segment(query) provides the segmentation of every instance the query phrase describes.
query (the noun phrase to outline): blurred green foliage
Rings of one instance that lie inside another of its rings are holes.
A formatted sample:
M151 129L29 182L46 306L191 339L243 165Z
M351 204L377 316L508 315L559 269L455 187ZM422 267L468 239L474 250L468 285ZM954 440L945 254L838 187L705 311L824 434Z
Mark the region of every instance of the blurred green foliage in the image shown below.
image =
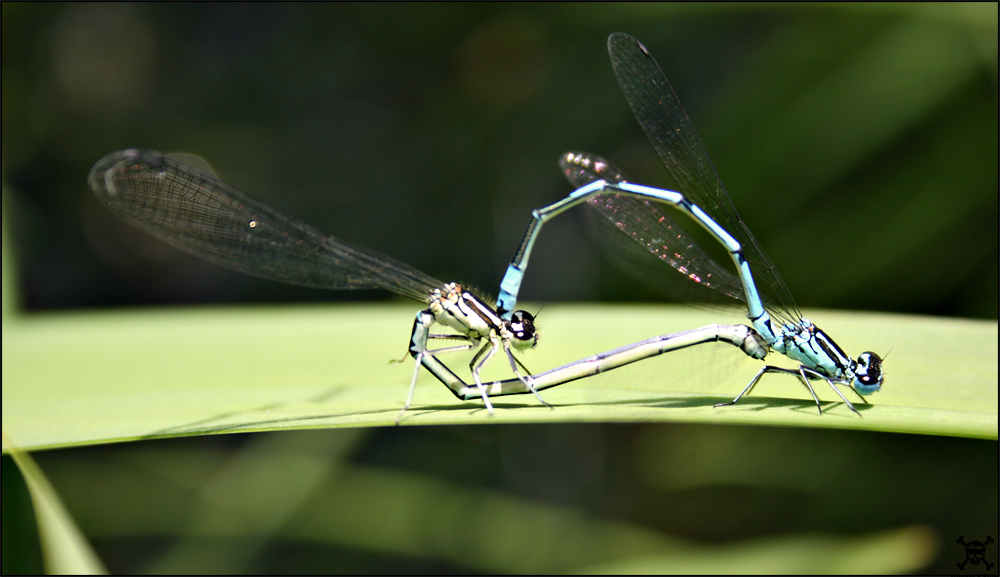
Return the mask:
M90 165L111 150L134 147L199 154L226 180L330 233L392 255L444 280L459 280L493 291L533 209L568 193L555 161L566 150L587 150L613 161L638 182L665 185L666 175L629 112L608 64L604 40L613 31L626 31L644 42L667 73L744 217L783 274L800 305L994 318L998 317L997 4L594 4L3 4L2 8L2 150L4 189L4 268L15 267L20 285L4 284L5 320L15 291L28 311L171 302L239 302L379 298L386 295L312 291L244 277L189 258L119 221L96 203L84 184ZM369 429L204 437L52 451L35 456L112 572L544 572L585 570L818 572L949 571L965 554L953 541L997 534L996 442L842 431L729 426L577 424ZM540 240L522 296L531 300L658 300L595 254L577 216L554 220ZM22 539L34 529L11 460L3 457L3 573L36 571L37 545Z
M107 567L114 573L527 573L601 571L681 572L850 573L944 571L966 557L954 539L988 534L996 528L996 443L992 441L827 430L677 425L552 424L509 426L462 426L304 431L175 439L44 452L35 456ZM4 567L18 555L5 547Z
M31 310L140 303L354 299L386 295L314 291L242 277L189 258L119 221L91 198L84 183L89 166L109 151L130 147L199 154L225 179L336 236L383 251L435 276L494 290L533 209L558 199L570 190L555 162L567 150L587 150L609 159L640 183L667 185L667 176L628 110L611 71L604 43L609 31L627 31L647 45L672 81L743 216L785 277L800 305L996 318L998 289L997 64L996 5L714 5L334 4L79 4L3 4L3 162L20 265L25 305ZM596 256L576 214L557 219L543 234L522 296L534 300L661 300Z

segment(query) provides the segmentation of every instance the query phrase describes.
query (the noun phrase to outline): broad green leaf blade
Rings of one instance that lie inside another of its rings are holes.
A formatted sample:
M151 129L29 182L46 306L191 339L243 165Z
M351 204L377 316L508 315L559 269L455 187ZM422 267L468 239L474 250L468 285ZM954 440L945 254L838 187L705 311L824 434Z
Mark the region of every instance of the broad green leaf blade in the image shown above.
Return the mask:
M61 499L31 455L21 450L5 431L3 437L4 449L8 450L21 473L28 488L35 511L46 571L50 574L106 574L107 570L63 504Z
M39 315L10 320L3 325L3 422L26 449L198 434L302 428L392 425L405 398L413 368L412 359L390 365L405 353L415 304L171 309ZM887 354L885 387L860 408L863 419L851 413L827 387L815 386L826 408L822 417L796 379L770 375L738 406L714 409L712 404L732 398L761 366L747 359L730 378L715 378L716 364L729 365L742 354L727 346L678 371L679 353L668 354L542 392L555 409L544 408L530 395L495 398L496 415L490 418L479 401L462 402L426 373L421 374L412 408L402 424L531 422L674 421L832 427L997 439L997 323L896 315L813 311L809 316L853 355L865 349ZM541 344L523 357L529 368L538 372L643 338L719 322L740 322L718 314L670 306L549 305L541 313ZM509 378L503 359L491 362L486 378ZM444 360L464 377L469 356L449 355ZM785 358L773 354L768 361L789 366Z

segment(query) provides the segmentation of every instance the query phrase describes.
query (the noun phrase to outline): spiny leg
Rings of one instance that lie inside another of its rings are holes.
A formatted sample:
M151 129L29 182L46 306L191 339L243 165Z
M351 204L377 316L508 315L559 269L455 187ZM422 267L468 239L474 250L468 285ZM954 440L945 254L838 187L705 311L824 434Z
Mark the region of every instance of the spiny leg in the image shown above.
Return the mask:
M404 413L408 410L411 405L416 383L419 375L420 369L423 363L423 357L428 356L434 358L436 353L444 353L468 350L478 340L466 336L458 335L463 340L469 340L468 344L438 349L433 351L423 350L414 356L415 362L414 372L406 401L403 408L397 416L396 423L398 425ZM480 389L483 394L488 408L492 415L492 408L489 402L485 397L485 392L480 384ZM452 338L452 335L441 335L445 338ZM429 335L433 338L437 335Z
M484 362L477 365L479 360L490 348L494 346L493 340L491 338L484 346L479 349L470 361L469 366L470 371L474 370L476 366L482 366L492 355L492 353L488 356Z
M826 380L831 387L852 411L860 417L864 417L862 415L846 397L836 386L834 382L830 380Z
M414 373L411 379L411 383L406 401L396 419L397 426L403 415L411 405L416 383L425 358L429 357L439 364L434 353L460 351L467 350L475 346L479 340L468 335L461 335L447 334L441 335L427 334L427 330L434 321L433 315L428 311L421 311L416 318L411 336L410 353L415 359ZM465 341L465 344L432 351L427 350L427 339L445 339ZM447 387L448 383L436 371L431 370Z
M513 361L517 363L517 366L521 368L523 371L529 375L533 374L516 356L512 356ZM506 350L513 355L513 353L508 346L504 346ZM518 372L514 369L515 374Z
M842 393L836 386L834 380L825 377L817 372L810 369L804 366L800 366L800 373L803 378L807 378L806 372L812 373L816 378L825 380L831 387L834 391L844 402L848 407L860 417L862 416L853 405Z
M425 350L426 352L435 353L444 353L468 350L474 347L478 340L467 335L451 334L429 334L426 339L455 340L467 341L465 345L457 345L453 347L447 347L442 349L430 350ZM389 363L401 363L410 355L409 351L399 359L390 359Z
M715 407L735 405L741 398L750 393L757 383L765 373L772 372L791 374L800 376L806 384L807 390L808 388L822 415L822 409L819 400L810 384L808 384L808 378L800 371L806 367L800 367L800 370L787 369L768 365L763 367L744 389L733 401L729 402L716 404Z
M870 404L864 396L860 394L857 390L855 390L853 386L850 386L850 383L846 382L844 384L848 386L849 386L849 388L864 404L868 405Z
M744 396L750 393L756 384L769 367L768 366L764 366L744 389L730 402L721 403L714 405L714 407L729 406L734 405Z
M459 345L437 349L424 351L431 354L451 353L454 352L460 352L467 351L474 347L477 343L471 343L464 345Z
M816 404L820 415L822 415L822 408L821 403L812 386L811 387L810 378L805 373L805 371L813 372L807 367L800 365L798 370L784 369L784 368L769 366L764 368L769 372L779 372L789 374L794 374L800 377L802 382L805 386ZM816 378L822 378L822 376L815 372Z
M395 420L395 424L399 425L402 415L410 408L417 380L422 364L422 360L426 352L420 352L414 357L415 361L415 365L410 387L404 406L398 414Z
M541 403L552 409L553 407L542 398L533 385L530 378L531 372L515 357L510 349L508 341L504 341L504 349L510 363L512 371L517 377L532 393ZM527 379L517 370L519 365L528 375Z
M474 379L490 415L493 415L493 409L484 385L481 380L479 373L482 368L492 357L495 353L499 345L492 337L476 354L470 363L470 369ZM483 356L484 352L486 353L484 358L477 365L476 361Z

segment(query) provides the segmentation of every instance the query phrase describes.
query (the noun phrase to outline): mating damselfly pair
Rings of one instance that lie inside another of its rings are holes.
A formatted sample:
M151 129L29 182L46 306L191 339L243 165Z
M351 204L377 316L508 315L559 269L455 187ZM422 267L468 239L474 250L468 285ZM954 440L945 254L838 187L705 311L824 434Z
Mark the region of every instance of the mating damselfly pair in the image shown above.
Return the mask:
M765 365L733 401L715 406L736 404L768 371L795 374L823 412L810 381L823 379L856 414L857 410L836 386L845 384L861 396L878 391L882 384L881 357L870 351L853 360L826 334L801 315L780 275L737 213L699 137L658 64L640 42L624 33L611 34L607 44L617 80L634 114L680 191L676 192L633 184L607 161L586 153L568 153L559 161L565 175L577 189L561 201L534 211L525 236L504 277L495 309L457 283L443 283L393 258L325 234L226 184L212 174L156 152L127 150L111 153L96 163L87 179L95 194L111 209L132 224L198 257L237 271L275 281L326 289L382 288L427 304L414 321L408 350L416 361L407 397L396 423L410 406L421 365L463 400L481 398L492 415L491 396L532 393L544 404L539 391L660 354L708 342L729 342L754 359L763 359L772 349L800 363L796 370ZM751 325L715 325L653 337L532 376L513 352L534 347L538 339L531 313L514 310L521 282L542 224L580 203L588 205L607 218L618 231L692 281L746 304ZM726 249L736 267L736 276L711 258L665 213L662 204L686 214ZM437 358L441 354L478 348L469 365L473 383L468 384ZM483 383L481 369L502 349L515 378ZM429 350L430 340L458 340L458 345ZM453 329L454 333L431 334L434 323ZM754 276L764 281L759 292Z

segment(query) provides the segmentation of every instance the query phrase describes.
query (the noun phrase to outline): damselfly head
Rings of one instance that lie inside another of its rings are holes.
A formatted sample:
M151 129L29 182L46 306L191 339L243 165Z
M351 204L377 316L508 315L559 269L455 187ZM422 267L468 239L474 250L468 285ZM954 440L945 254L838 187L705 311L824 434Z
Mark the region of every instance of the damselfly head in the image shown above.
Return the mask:
M862 395L868 395L880 390L883 382L882 364L882 360L876 353L868 351L861 354L855 362L854 373L854 377L852 385L855 391Z
M517 350L523 350L534 348L538 341L538 335L535 328L534 321L534 317L526 311L518 310L513 313L509 325L509 329L512 335L510 342Z

